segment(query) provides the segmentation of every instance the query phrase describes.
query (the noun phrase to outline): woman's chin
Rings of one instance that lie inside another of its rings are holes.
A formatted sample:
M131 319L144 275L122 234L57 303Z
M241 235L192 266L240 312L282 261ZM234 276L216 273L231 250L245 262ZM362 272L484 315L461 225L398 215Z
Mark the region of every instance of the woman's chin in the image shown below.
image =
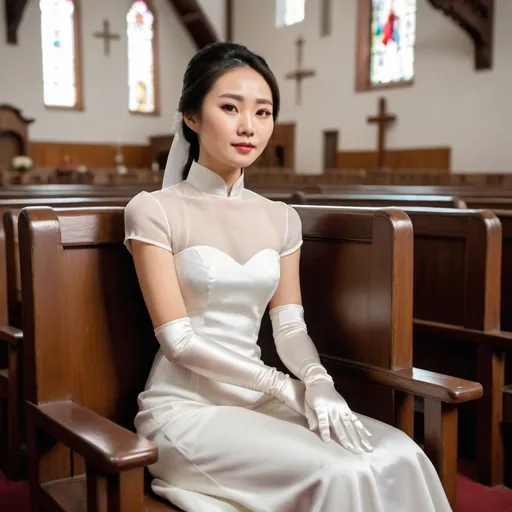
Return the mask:
M233 167L237 168L238 167L245 168L243 167L248 167L254 163L258 157L260 155L253 155L249 153L250 154L244 155L238 155L231 159L230 159Z

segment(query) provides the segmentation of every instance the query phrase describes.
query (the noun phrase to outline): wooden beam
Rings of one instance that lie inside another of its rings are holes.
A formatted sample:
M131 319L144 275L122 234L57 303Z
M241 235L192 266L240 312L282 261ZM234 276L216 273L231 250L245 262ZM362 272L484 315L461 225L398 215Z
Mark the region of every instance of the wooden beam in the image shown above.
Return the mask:
M440 10L446 15L453 19L469 36L473 40L475 47L475 69L479 70L492 69L493 59L494 0L429 0L430 4L435 8Z
M28 0L5 0L4 4L5 8L6 29L7 43L15 46L18 42L17 31L21 21Z
M234 21L233 19L234 15L234 0L227 0L226 3L226 42L233 42L233 33Z
M212 26L200 6L197 0L169 0L176 13L198 48L199 49L207 45L218 41L217 36Z

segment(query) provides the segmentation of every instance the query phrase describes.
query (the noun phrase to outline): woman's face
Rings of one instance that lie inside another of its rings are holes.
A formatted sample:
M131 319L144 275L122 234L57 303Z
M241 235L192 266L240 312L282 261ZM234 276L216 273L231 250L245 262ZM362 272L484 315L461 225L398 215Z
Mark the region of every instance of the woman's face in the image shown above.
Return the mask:
M198 134L200 143L199 163L215 171L222 173L249 166L260 156L267 144L274 129L272 97L271 89L263 77L250 67L231 69L219 78L204 99L201 115L197 118L186 119L187 125Z

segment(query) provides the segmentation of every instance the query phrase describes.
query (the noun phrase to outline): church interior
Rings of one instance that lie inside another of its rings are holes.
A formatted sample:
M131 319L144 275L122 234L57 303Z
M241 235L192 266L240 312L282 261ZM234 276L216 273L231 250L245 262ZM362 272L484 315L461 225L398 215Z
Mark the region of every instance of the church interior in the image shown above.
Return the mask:
M281 91L281 111L267 148L244 173L245 187L271 200L292 205L302 220L301 288L309 331L338 388L355 410L401 429L420 445L434 465L454 512L512 512L512 361L505 361L512 352L512 157L510 136L512 64L512 1L503 0L87 0L4 0L0 15L0 209L0 511L179 511L150 493L147 468L159 455L132 432L137 392L142 390L156 346L140 346L150 328L131 259L123 246L123 209L136 193L160 189L174 133L175 115L187 63L198 50L217 41L240 43L265 58L276 77ZM279 368L279 363L264 319L259 337L265 360Z

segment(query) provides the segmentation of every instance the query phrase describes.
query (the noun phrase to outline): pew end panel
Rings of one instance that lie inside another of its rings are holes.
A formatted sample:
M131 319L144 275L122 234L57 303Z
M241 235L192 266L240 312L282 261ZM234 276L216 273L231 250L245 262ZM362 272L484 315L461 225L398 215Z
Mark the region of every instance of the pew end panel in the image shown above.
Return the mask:
M460 430L460 446L463 456L477 461L479 476L484 483L494 485L503 484L503 442L501 431L503 404L504 363L505 345L503 341L490 343L490 334L500 332L502 245L502 226L497 216L491 211L406 208L413 223L415 236L414 312L414 365L430 370L480 382L485 393L481 401L463 406L460 412L465 428ZM475 333L488 336L478 338Z
M0 347L6 351L8 356L7 367L0 370L0 442L1 466L8 479L15 480L21 477L23 473L24 461L22 450L22 433L20 429L21 418L23 417L23 404L19 398L22 393L23 386L22 361L23 334L21 330L0 322Z
M18 239L18 218L21 207L33 206L88 207L97 205L112 206L124 206L130 198L125 196L113 197L70 197L66 198L42 197L30 197L30 191L25 191L28 197L22 197L20 190L20 197L4 197L0 198L0 213L3 213L0 225L0 274L5 275L4 286L0 291L0 317L6 317L5 325L14 328L22 328L21 288ZM0 443L6 447L3 468L5 473L13 480L25 477L24 415L23 360L22 335L16 345L11 344L8 349L4 344L0 344L0 377L3 382L2 390L9 390L2 393L0 415L3 419L3 424L0 428ZM5 191L7 196L10 192Z
M510 210L492 210L500 221L502 226L503 242L502 248L501 289L501 329L507 331L512 331L512 206ZM508 381L512 384L512 367L508 373Z

